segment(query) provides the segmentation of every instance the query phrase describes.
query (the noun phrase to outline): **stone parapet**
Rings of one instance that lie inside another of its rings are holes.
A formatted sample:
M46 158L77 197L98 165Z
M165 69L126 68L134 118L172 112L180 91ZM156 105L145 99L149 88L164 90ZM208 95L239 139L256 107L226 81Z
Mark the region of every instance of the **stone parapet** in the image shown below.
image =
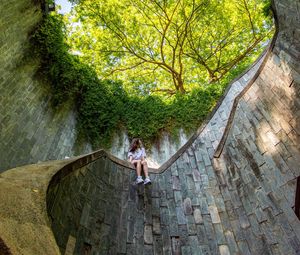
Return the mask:
M275 0L274 3L279 31L276 40L262 68L250 85L240 95L233 110L228 110L220 104L212 117L186 145L165 164L157 170L152 170L150 176L152 180L152 186L134 185L135 173L129 164L102 151L70 160L45 163L8 171L0 175L0 217L0 236L12 252L22 250L23 254L126 254L207 254L216 255L239 254L247 255L276 254L295 255L300 253L300 223L294 211L295 201L296 180L300 175L300 127L299 40L296 36L299 28L300 2ZM232 105L241 88L238 83L222 102ZM221 150L216 154L220 141L224 141ZM226 129L226 138L221 139ZM229 115L233 116L228 123ZM21 200L27 203L21 204Z

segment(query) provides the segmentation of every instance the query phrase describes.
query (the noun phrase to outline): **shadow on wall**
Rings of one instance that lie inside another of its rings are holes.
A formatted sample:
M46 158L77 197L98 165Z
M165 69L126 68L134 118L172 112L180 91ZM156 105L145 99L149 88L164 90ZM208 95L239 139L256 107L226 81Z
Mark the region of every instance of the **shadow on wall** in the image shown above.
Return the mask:
M91 250L96 251L102 254L109 254L126 253L126 242L131 242L130 238L134 239L134 234L127 235L127 221L129 221L130 228L128 231L135 231L140 233L143 228L144 218L142 211L144 207L144 197L139 195L145 192L136 192L135 187L131 184L135 178L135 172L114 162L104 154L95 161L73 171L65 177L61 177L59 173L51 182L48 188L47 197L47 208L48 214L51 220L51 226L58 245L62 254L90 254ZM136 208L136 199L138 202L138 208ZM135 230L139 227L139 231Z
M298 116L300 108L299 99L299 86L297 69L290 70L291 63L287 61L289 57L283 51L277 52L275 47L274 53L266 64L263 71L253 85L240 100L222 157L221 189L225 204L224 212L228 214L232 228L224 229L225 235L236 239L238 245L242 244L254 254L269 254L277 252L277 254L295 254L299 249L299 223L292 209L294 205L295 182L299 174L299 120ZM147 224L144 229L145 236L136 233L143 233L144 217L142 213L135 213L140 209L135 207L136 193L128 183L133 177L114 164L99 161L78 171L70 178L66 178L62 184L52 188L51 192L62 199L52 199L50 211L54 220L52 226L57 235L58 242L62 250L71 250L91 252L92 246L104 252L116 249L121 252L131 254L133 245L140 247L149 241ZM164 225L170 213L168 205L162 203L161 212L155 217L160 217ZM70 204L73 210L64 215L62 208ZM183 214L177 213L174 218L179 217L179 225L184 225ZM158 188L154 201L159 201L163 193ZM180 172L188 171L189 166L181 163ZM166 180L171 180L170 171L165 173ZM205 222L209 222L209 214L205 212ZM85 182L78 181L81 176L85 176ZM163 182L165 178L160 175L158 182ZM174 194L172 190L165 195L170 197ZM190 174L189 184L193 184L192 175ZM122 226L128 220L128 228ZM222 220L222 224L225 228L227 223ZM220 218L213 223L220 224ZM144 204L139 204L141 210ZM100 236L100 242L95 238ZM131 238L135 232L135 239ZM118 171L106 171L114 169ZM191 204L187 198L187 204ZM185 185L183 180L181 186ZM72 226L68 225L71 221Z
M299 221L294 212L297 178L300 174L300 83L299 62L293 62L293 58L281 49L275 48L259 77L239 102L234 118L221 158L215 160L215 165L218 171L219 180L221 184L223 196L229 193L232 200L227 202L226 209L232 208L232 214L239 213L249 238L250 249L253 254L266 254L272 252L270 249L276 244L279 254L293 254L298 251L300 246ZM246 228L257 225L257 232ZM285 244L290 243L290 248Z

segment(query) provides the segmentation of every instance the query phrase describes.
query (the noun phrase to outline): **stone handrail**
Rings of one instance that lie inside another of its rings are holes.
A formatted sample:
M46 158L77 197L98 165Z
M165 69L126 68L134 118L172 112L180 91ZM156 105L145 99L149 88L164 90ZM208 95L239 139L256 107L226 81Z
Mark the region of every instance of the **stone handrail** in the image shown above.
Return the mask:
M275 24L275 33L266 53L266 56L263 61L255 75L239 95L235 98L233 106L226 126L225 130L216 150L214 154L214 158L219 158L222 153L224 147L230 130L232 126L235 114L238 104L240 100L246 93L256 80L257 79L264 68L273 49L278 36L278 21L276 13L274 10L274 1L272 0L272 12L274 16Z
M134 169L129 162L117 158L102 149L88 154L63 161L53 161L30 166L29 165L26 172L26 167L21 167L11 170L0 175L0 193L4 194L1 199L0 215L4 218L0 224L1 236L10 249L17 254L23 249L23 254L42 254L40 248L46 246L52 247L51 253L44 250L44 254L59 254L52 231L49 225L46 207L46 198L50 187L58 183L64 178L76 170L104 157L130 171ZM224 132L215 152L214 157L220 157L233 121L238 102L251 86L258 76L263 68L265 62L273 48L278 34L278 28L276 16L274 13L276 24L276 33L268 50L267 55L262 65L245 89L235 98L228 122ZM184 146L179 149L170 159L157 169L149 169L151 173L156 174L162 173L172 165L193 143L199 136L221 105L232 85L238 78L226 89L225 93L206 120ZM19 235L26 235L27 244L20 242L21 238L14 231L20 227ZM22 200L28 202L26 205L19 206ZM10 196L5 196L8 189L11 191ZM25 216L20 220L19 215ZM245 73L253 67L252 65ZM19 212L15 213L16 209Z

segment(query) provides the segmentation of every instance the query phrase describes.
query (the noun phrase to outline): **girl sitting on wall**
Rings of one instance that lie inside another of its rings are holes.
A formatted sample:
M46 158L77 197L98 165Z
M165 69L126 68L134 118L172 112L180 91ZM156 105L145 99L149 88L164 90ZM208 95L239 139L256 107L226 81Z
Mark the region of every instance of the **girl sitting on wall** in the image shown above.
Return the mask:
M145 161L146 155L145 150L140 139L136 138L134 138L131 144L129 149L128 156L130 163L132 163L136 169L137 176L136 183L139 184L144 183L145 185L147 184L151 184L151 181L148 174L148 166L146 160ZM143 180L141 175L142 169L143 171L145 176L145 180Z

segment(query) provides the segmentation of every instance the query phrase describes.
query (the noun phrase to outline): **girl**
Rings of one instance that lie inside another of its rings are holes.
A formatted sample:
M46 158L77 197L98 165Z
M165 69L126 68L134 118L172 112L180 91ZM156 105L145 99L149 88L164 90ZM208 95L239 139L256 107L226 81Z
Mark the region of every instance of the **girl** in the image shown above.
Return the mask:
M145 161L146 155L145 150L140 139L136 138L134 138L129 149L128 156L130 163L131 163L135 166L137 174L136 184L141 184L142 182L145 184L151 184L151 181L148 174L148 166L146 160ZM145 180L143 181L141 174L142 169L143 169L145 176Z

